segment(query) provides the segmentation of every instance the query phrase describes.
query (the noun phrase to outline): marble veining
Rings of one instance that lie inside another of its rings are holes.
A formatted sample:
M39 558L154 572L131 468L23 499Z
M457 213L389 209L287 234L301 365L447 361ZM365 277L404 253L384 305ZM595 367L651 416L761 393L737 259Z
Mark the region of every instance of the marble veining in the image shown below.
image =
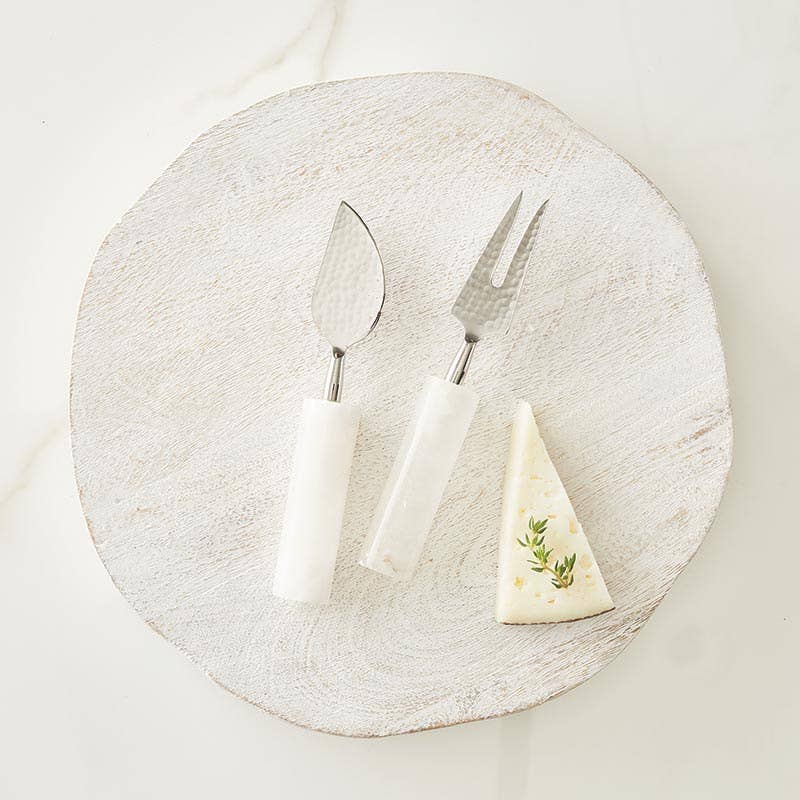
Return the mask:
M301 28L276 50L269 52L251 68L235 77L229 82L197 95L192 104L196 105L217 97L232 97L240 93L245 87L263 77L281 65L322 31L322 44L312 54L314 69L314 80L318 82L326 80L329 75L329 58L339 36L348 0L321 0Z

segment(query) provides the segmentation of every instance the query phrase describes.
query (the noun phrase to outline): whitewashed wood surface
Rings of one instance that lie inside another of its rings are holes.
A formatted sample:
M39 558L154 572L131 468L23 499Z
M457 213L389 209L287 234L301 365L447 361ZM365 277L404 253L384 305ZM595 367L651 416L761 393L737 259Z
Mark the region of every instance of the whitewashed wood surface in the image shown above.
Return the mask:
M214 127L186 149L110 233L91 268L77 324L72 373L72 438L77 480L89 529L112 579L145 621L232 693L295 723L344 735L386 735L494 716L534 706L583 682L614 657L646 620L699 545L715 514L731 459L731 422L724 362L709 288L692 238L664 197L636 170L540 98L509 84L465 74L411 74L316 85L268 99ZM342 198L359 210L379 243L387 272L387 301L379 328L349 356L346 396L364 409L332 604L322 609L294 607L270 596L270 586L295 427L303 397L320 395L327 355L310 318L310 294L333 215ZM410 585L396 584L355 564L366 526L425 375L443 373L459 341L460 327L448 314L454 295L505 208L520 188L526 192L513 240L543 198L552 198L511 333L478 349L469 379L483 398L417 573ZM529 399L618 607L597 619L550 626L502 626L492 618L503 467L514 398Z

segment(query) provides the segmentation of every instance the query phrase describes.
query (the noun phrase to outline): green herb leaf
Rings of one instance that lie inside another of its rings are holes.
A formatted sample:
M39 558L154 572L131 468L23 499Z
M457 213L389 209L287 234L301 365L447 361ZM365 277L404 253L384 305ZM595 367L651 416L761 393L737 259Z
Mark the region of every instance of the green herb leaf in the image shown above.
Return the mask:
M548 523L548 519L536 520L531 516L528 521L528 527L533 533L532 537L526 532L524 542L521 537L516 540L519 545L529 550L533 558L527 559L527 563L531 564L531 570L537 573L547 572L552 576L551 583L556 589L566 589L574 583L573 571L576 560L576 553L564 556L563 561L559 558L552 567L549 562L554 549L546 549L544 536Z

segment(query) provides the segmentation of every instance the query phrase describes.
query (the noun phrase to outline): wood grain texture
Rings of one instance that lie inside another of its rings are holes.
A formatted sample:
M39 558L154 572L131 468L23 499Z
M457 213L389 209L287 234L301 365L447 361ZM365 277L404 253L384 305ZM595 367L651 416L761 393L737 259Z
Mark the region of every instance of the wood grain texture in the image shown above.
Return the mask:
M724 361L710 292L695 245L674 210L641 174L546 102L516 87L474 75L412 74L317 85L266 100L210 129L175 161L109 234L92 267L79 314L72 366L72 434L77 483L97 550L118 588L144 619L229 691L294 723L336 733L365 736L393 734L499 715L536 705L586 680L615 656L643 624L698 547L717 509L731 458L731 422ZM380 246L387 272L387 302L379 328L349 356L346 397L364 409L331 605L322 609L294 607L269 594L291 454L302 398L320 394L328 355L311 322L310 295L330 225L340 199L349 201L365 219ZM552 198L510 334L478 348L469 378L482 400L415 577L399 585L356 565L357 554L385 477L426 374L443 375L460 338L460 326L448 313L455 294L506 207L519 189L526 191L512 241L544 197ZM594 619L549 626L504 626L493 621L501 485L515 398L529 400L605 576L617 609Z

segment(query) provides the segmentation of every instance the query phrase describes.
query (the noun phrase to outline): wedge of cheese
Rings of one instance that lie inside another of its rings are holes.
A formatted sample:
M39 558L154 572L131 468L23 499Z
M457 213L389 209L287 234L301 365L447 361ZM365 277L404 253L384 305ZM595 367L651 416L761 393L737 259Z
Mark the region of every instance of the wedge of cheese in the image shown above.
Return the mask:
M520 401L516 409L504 487L500 541L496 618L500 623L542 623L574 620L602 613L613 608L613 603L585 535L539 433L530 404ZM531 566L541 568L542 564L530 547L519 544L535 536L543 541L547 567L538 573ZM553 586L560 578L550 570L563 569L565 558L572 567L562 574L561 583L572 582L567 587ZM532 518L539 531L530 529Z

